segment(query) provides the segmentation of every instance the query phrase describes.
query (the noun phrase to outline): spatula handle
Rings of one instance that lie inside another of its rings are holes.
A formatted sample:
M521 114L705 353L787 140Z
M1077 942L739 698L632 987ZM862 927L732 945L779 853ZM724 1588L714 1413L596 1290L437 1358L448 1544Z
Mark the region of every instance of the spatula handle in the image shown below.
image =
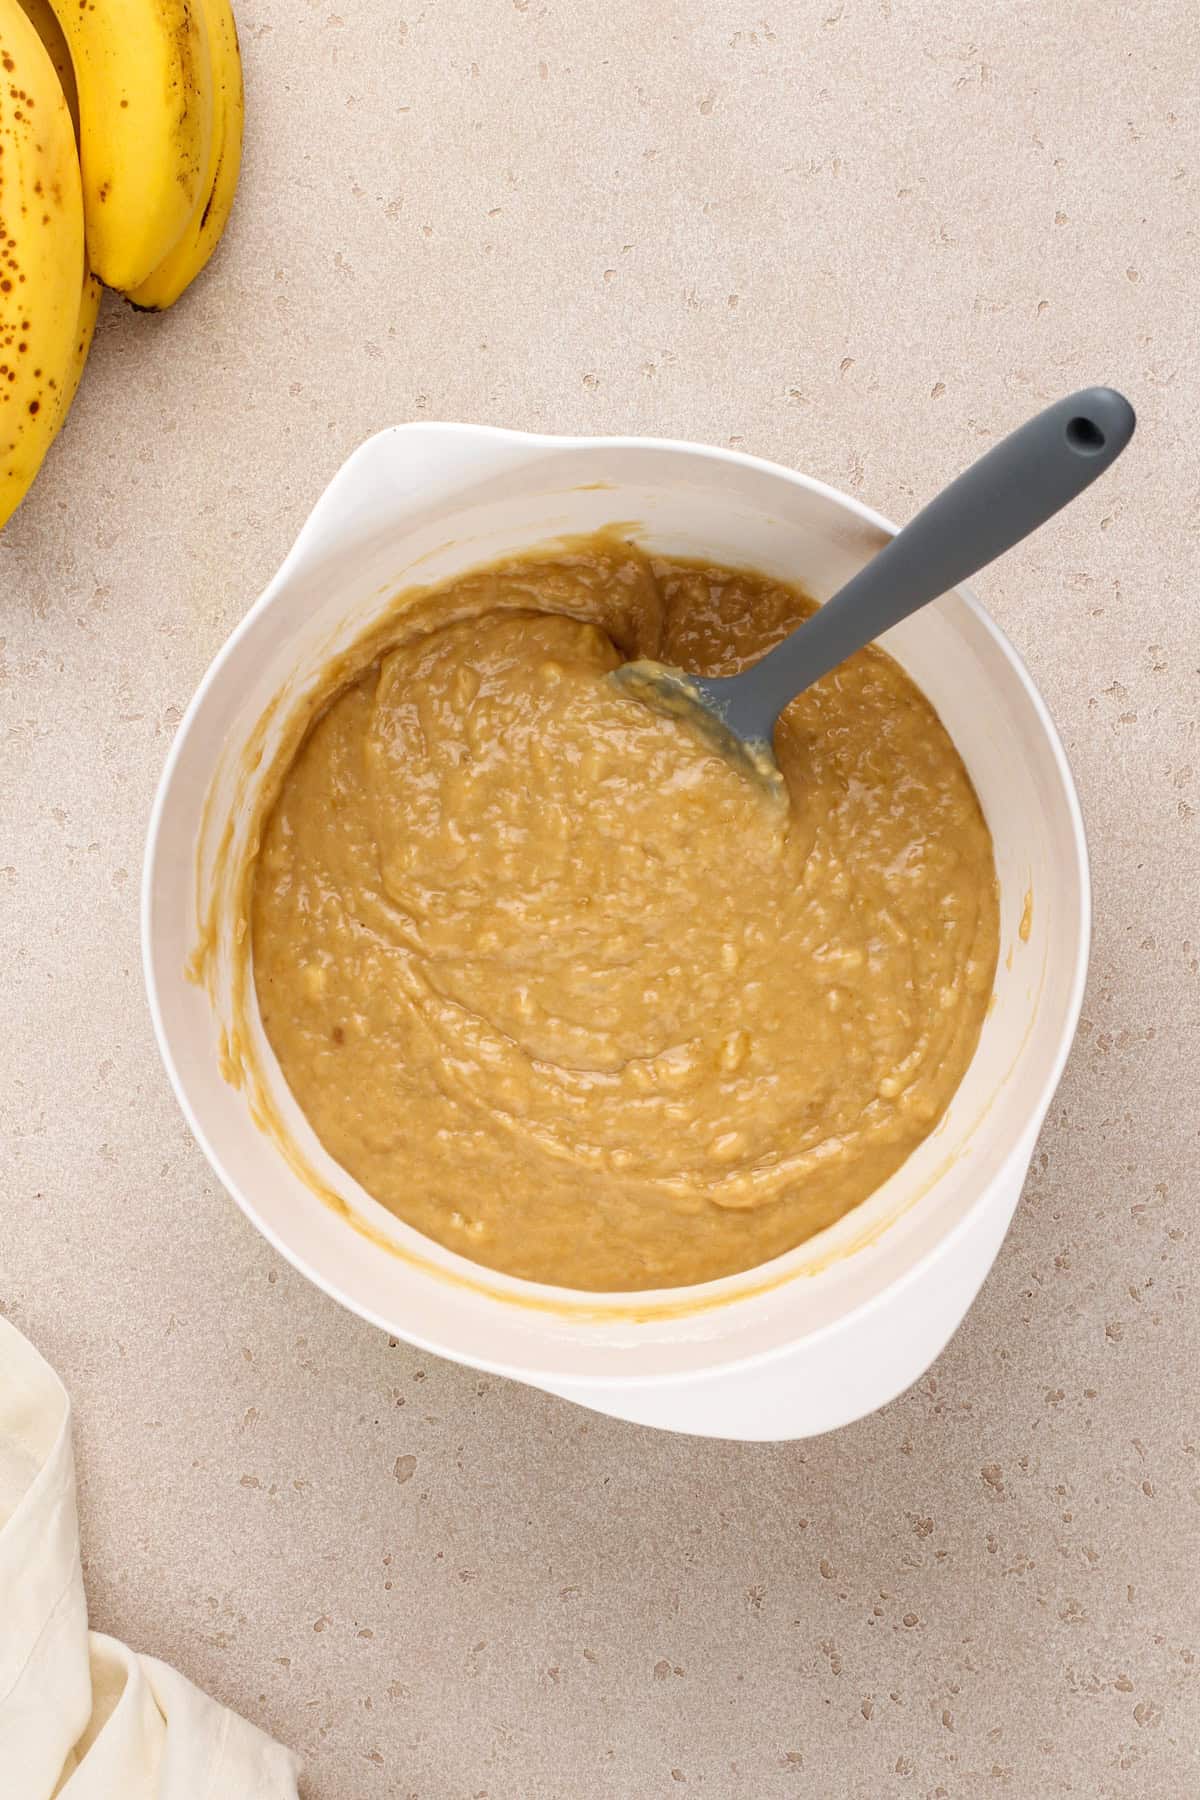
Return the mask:
M1126 398L1110 388L1084 389L1048 407L985 454L929 504L818 612L754 668L764 685L756 688L760 705L768 696L777 713L794 695L913 612L963 582L1024 538L1085 490L1116 459L1132 437L1136 415Z

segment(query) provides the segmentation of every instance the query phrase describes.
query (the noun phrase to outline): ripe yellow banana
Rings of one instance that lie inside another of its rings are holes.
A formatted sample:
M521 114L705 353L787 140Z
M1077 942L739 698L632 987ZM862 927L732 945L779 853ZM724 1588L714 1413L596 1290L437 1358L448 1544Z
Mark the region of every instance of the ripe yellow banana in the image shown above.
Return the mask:
M230 0L199 0L206 19L214 80L214 119L210 160L200 199L180 239L148 280L126 294L136 307L160 311L172 305L209 260L221 238L231 210L240 170L244 107L243 78L236 26Z
M97 277L85 270L72 354L61 396L59 426L63 423L76 394L91 345L102 294L102 285Z
M60 25L49 0L21 0L22 7L37 31L57 73L73 120L77 142L79 134L78 100L70 51Z
M77 145L79 137L78 99L69 48L49 0L20 0L20 4L37 31L55 69L71 116ZM59 429L64 422L75 397L91 345L103 290L100 281L87 269L86 259L74 345L59 403Z
M211 152L214 87L206 17L198 0L50 0L69 46L79 98L80 146L89 264L105 283L126 293L146 280L182 236L201 196Z
M64 416L63 395L74 390L84 271L84 224L80 172L71 118L56 71L35 29L16 0L0 0L0 527L7 521L31 484Z

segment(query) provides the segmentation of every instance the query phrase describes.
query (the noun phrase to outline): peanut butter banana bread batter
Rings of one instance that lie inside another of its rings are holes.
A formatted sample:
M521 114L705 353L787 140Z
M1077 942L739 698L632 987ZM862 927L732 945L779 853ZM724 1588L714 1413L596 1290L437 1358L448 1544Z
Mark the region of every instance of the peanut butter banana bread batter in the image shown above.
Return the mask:
M399 608L367 667L331 693L284 778L263 837L253 888L251 953L263 1025L294 1095L327 1149L382 1204L422 1232L481 1264L538 1281L591 1290L635 1290L700 1282L762 1263L840 1217L888 1177L938 1122L973 1055L992 986L999 934L992 841L961 761L932 708L886 653L865 650L789 707L776 740L791 805L783 812L680 722L659 717L603 677L624 659L649 655L699 673L730 674L768 649L811 609L798 590L753 573L653 559L611 536L473 573Z

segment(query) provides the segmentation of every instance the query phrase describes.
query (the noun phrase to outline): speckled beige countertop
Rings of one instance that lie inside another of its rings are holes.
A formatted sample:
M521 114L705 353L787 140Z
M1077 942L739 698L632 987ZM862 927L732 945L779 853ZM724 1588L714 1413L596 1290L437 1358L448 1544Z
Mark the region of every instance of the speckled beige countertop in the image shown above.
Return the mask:
M311 1800L803 1795L818 1800L1061 1794L1189 1800L1200 1792L1197 1287L1200 713L1197 14L1189 0L921 3L916 0L431 0L400 15L386 0L241 0L250 118L244 187L226 246L207 280L163 320L108 303L76 410L33 495L0 541L0 945L4 974L0 1305L55 1363L73 1393L92 1622L166 1658L304 1753ZM413 1353L313 1292L246 1224L191 1143L156 1056L138 972L137 883L147 808L174 727L209 658L278 564L320 488L365 434L418 415L579 432L655 432L734 444L801 467L899 517L1037 404L1092 380L1125 387L1141 414L1134 448L1074 510L977 585L1029 661L1069 746L1091 829L1098 929L1082 1029L1011 1234L968 1320L929 1376L882 1413L831 1437L787 1447L736 1447L649 1434Z

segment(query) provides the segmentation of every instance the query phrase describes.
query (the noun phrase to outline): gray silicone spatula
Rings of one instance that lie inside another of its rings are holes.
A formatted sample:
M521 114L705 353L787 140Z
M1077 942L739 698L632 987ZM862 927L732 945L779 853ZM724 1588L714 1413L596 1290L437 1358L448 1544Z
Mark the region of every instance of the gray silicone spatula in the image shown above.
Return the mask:
M687 717L729 753L774 785L781 783L771 744L776 720L788 702L863 646L977 572L1027 536L1085 490L1116 459L1132 437L1136 415L1127 400L1113 389L1094 387L1076 393L1047 408L984 455L931 502L829 601L758 662L733 677L692 677L653 661L632 662L616 670L613 678L657 710Z

